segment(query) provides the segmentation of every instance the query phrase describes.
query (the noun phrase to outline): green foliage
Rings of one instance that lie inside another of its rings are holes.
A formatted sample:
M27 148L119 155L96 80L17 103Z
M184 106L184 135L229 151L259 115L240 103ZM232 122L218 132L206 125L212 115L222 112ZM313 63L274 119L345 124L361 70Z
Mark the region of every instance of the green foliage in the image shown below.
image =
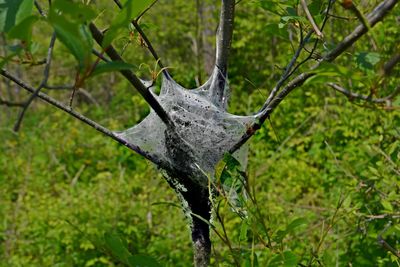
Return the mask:
M1 0L0 3L0 32L8 32L15 26L19 24L32 14L34 0Z
M83 4L73 3L66 0L56 0L51 7L48 18L56 33L57 37L69 50L74 56L79 63L79 70L87 70L91 63L91 56L93 44L93 39L86 23L95 17L96 13L89 7Z

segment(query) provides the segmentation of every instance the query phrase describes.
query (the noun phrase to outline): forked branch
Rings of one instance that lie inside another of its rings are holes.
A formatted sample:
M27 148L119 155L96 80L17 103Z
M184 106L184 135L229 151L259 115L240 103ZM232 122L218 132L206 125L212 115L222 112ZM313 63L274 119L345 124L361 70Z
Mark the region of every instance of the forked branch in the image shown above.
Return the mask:
M21 112L20 112L16 122L13 129L16 133L18 131L20 127L25 114L28 108L42 88L46 87L49 77L52 58L52 54L54 47L56 39L56 34L54 33L53 32L50 42L45 62L45 64L42 81L33 93L24 104L24 105Z
M327 83L327 85L348 97L350 100L357 99L377 104L387 104L385 105L390 106L392 105L392 101L396 96L400 94L400 86L397 87L392 93L385 97L381 98L372 98L374 97L368 95L364 95L352 92L334 83Z

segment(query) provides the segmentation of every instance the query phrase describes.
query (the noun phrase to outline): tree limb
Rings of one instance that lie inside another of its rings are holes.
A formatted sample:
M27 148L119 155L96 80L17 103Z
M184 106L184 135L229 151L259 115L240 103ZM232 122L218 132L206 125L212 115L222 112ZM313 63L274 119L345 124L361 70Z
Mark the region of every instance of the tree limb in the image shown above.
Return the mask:
M151 107L165 124L170 127L174 128L172 120L168 114L163 108L154 96L148 89L141 81L132 71L128 70L121 70L120 72L137 90ZM92 23L90 23L89 28L96 42L101 45L104 37L102 32ZM112 61L117 61L124 62L123 60L111 44L104 52L109 56Z
M385 76L390 76L394 68L400 61L400 54L395 54L385 63L383 67L383 71Z
M210 94L213 96L212 99L216 99L216 105L220 105L224 99L224 92L225 86L227 82L226 80L228 64L228 59L231 46L233 32L234 20L235 0L222 0L221 5L220 18L217 36L216 45L216 60L215 64L219 71L213 82L217 82L209 89L211 90Z
M168 166L166 166L156 156L151 154L132 144L128 143L124 140L116 135L110 130L94 121L93 121L60 102L44 93L38 91L37 97L50 104L56 107L88 125L93 128L111 138L115 140L119 143L131 149L144 157L157 165L162 167L168 169ZM20 79L3 69L0 69L0 75L1 75L17 84L17 85L31 93L35 93L36 89L30 86Z
M174 129L173 123L168 114L159 103L155 97L133 72L129 70L121 70L120 72L137 90L156 113L164 123L172 129ZM102 32L92 23L90 23L89 28L96 42L101 46L102 41L104 37ZM106 50L106 54L110 57L112 61L119 61L124 62L123 60L116 51L111 44ZM44 18L46 15L36 0L35 5L39 12ZM104 60L101 56L94 51L93 52L99 57Z
M231 0L222 0L219 25L216 44L216 65L224 75L226 75L229 55L231 44L233 32L234 18L234 13L235 1Z

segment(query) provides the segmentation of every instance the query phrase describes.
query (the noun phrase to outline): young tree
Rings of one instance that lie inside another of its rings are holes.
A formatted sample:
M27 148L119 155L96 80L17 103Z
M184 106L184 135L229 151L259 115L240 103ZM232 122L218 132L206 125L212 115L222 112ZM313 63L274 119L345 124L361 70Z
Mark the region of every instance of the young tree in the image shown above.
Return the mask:
M250 116L238 116L227 113L227 105L229 96L228 79L228 62L233 34L235 6L242 1L221 0L218 28L216 38L215 65L209 80L199 88L187 90L175 82L153 47L141 26L140 20L157 1L113 1L122 10L105 30L100 30L95 19L99 16L93 7L96 3L85 3L62 0L51 1L44 10L40 1L4 1L0 25L7 39L18 39L19 43L11 54L3 56L1 75L32 94L24 103L16 103L1 99L0 104L22 108L14 128L17 132L29 106L35 98L39 98L63 111L141 155L159 167L169 184L174 189L182 201L182 207L190 220L195 266L208 266L211 252L210 229L214 199L229 189L229 185L221 183L221 169L228 168L228 162L239 160L247 152L243 146L260 128L280 103L295 89L300 87L308 80L324 73L335 71L330 63L342 54L385 17L397 4L398 0L385 0L375 6L369 14L364 15L353 1L319 1L319 10L311 11L306 0L292 1L297 8L294 13L282 17L282 23L288 23L299 36L298 46L260 110ZM101 73L119 71L140 94L152 109L149 115L139 124L123 132L113 132L79 113L73 107L75 95L89 78ZM153 73L153 81L144 82L132 71L133 65L125 62L121 51L115 49L113 42L129 24L134 28L160 68L159 73ZM32 32L42 20L52 26L54 32L50 38L42 76L36 89L7 69L5 64L19 57L18 65L28 60L32 65L41 63L34 60L32 44ZM332 14L333 6L340 4L352 12L360 24L337 44L320 55L316 55L317 49L324 45L324 29L330 18L338 15ZM56 40L61 41L78 62L73 86L57 86L49 85L53 51ZM358 99L391 107L391 103L400 91L400 87L395 88L388 96L376 98L374 91L369 95L360 95L333 83L327 83L330 87L352 99ZM63 87L72 90L68 106L41 91L58 87ZM397 53L385 66L385 72L389 73L400 59ZM266 1L266 8L275 13L280 1ZM158 74L162 76L161 93L154 93L154 87Z

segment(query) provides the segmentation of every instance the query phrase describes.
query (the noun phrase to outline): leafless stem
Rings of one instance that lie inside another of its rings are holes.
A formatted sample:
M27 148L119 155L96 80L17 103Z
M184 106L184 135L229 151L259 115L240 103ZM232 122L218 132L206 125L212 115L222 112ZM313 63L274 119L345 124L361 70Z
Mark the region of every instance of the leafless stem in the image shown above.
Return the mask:
M95 49L92 49L92 54L93 54L102 60L106 62L110 62L111 61L107 58L101 53Z
M21 102L13 102L5 100L4 101L1 97L0 99L0 105L4 105L8 107L24 107L25 105L25 103Z
M51 61L52 57L52 53L56 39L56 35L57 34L53 33L51 38L50 43L47 54L45 68L44 66L43 78L41 82L35 91L29 98L25 103L25 104L21 112L20 112L16 122L13 129L16 133L18 131L20 127L25 114L28 108L33 101L36 97L41 89L45 86L49 78Z
M400 86L399 86L389 95L385 97L381 98L372 98L371 96L358 94L350 91L334 83L327 83L327 85L339 92L345 95L350 99L358 99L378 104L385 104L389 106L391 106L391 105L393 98L400 94Z
M75 87L72 85L47 85L47 83L44 87L45 89L54 90L71 90Z
M323 37L323 33L322 33L317 25L314 20L308 8L307 4L305 0L300 0L301 5L307 17L317 36L322 38Z

